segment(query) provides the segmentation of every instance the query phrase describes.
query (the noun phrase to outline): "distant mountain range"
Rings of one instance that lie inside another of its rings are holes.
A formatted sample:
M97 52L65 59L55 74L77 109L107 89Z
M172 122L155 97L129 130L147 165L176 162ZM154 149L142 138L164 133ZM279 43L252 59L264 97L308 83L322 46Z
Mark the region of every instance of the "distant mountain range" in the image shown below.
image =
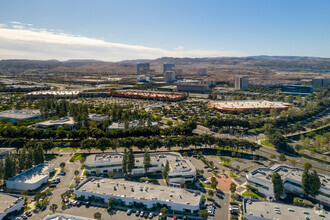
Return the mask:
M243 69L260 68L265 68L269 70L306 71L330 71L330 58L308 57L286 56L264 56L236 57L226 57L204 58L182 58L166 57L150 60L126 60L119 62L108 62L96 60L74 60L74 59L65 61L51 60L17 60L19 59L3 60L0 61L0 73L25 73L30 72L53 73L80 73L84 74L89 73L98 74L134 74L136 71L136 63L143 62L150 62L152 67L160 70L163 63L174 63L184 69L193 69L201 67L212 67L213 69L230 68L239 68Z

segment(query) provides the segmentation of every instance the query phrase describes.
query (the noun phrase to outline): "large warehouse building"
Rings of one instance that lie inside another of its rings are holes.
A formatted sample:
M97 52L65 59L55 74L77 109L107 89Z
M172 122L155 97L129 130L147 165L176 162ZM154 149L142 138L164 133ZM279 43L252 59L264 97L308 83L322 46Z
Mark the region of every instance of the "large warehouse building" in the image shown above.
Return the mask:
M21 210L21 209L24 204L24 198L21 196L14 195L8 194L0 193L0 219L4 219L7 215L13 212Z
M301 185L303 169L296 168L281 164L276 164L267 168L259 168L252 171L246 175L248 181L251 186L257 188L259 192L267 196L275 197L274 196L273 186L271 178L272 174L276 172L281 176L283 183L285 193L286 192L294 193L298 195L303 193ZM328 176L318 174L321 181L320 193L314 198L329 206L330 204L330 177Z
M151 166L148 171L148 173L162 173L167 160L170 166L169 177L169 183L178 183L182 178L186 182L194 182L196 174L196 169L189 160L183 159L180 153L172 152L168 152L164 153L150 153L151 161ZM86 158L85 165L85 169L87 174L94 175L98 172L102 173L106 173L110 170L117 172L121 172L122 157L122 153L114 153L110 154L97 154L91 155ZM141 175L145 174L145 171L143 161L143 154L135 154L135 166L132 171L132 175Z
M289 103L279 102L274 102L262 100L244 100L242 101L211 101L210 103L210 107L214 108L219 111L226 112L235 112L242 111L261 110L270 111L271 109L275 109L279 111L286 110L288 109L290 105Z
M0 119L6 118L8 121L9 122L16 123L21 120L34 121L32 120L40 119L42 116L39 110L6 110L8 111L4 111L0 112Z
M50 174L54 169L54 165L50 164L39 164L17 175L6 181L6 187L10 189L19 190L34 190L40 187L42 184L47 182L49 178Z
M183 189L151 184L111 179L95 178L89 178L79 186L76 188L75 192L76 198L84 199L88 199L92 198L106 203L111 197L115 198L115 202L124 205L135 207L142 206L149 209L154 208L160 208L166 205L168 209L193 213L198 213L200 208L202 196L201 192L197 191Z

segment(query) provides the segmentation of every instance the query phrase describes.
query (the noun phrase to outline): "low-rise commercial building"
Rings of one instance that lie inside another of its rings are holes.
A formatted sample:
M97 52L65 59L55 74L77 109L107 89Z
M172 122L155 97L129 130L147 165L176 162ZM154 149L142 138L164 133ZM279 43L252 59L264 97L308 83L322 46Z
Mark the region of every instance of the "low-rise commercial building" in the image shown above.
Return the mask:
M260 200L254 200L244 199L243 204L243 209L244 219L251 220L270 220L279 219L288 220L286 219L295 220L322 220L329 219L330 215L322 210L308 208L296 206L280 203L269 202Z
M134 121L120 122L112 122L107 128L107 130L120 129L125 129L138 128L147 126L147 124L145 123L142 125L139 120L132 120ZM157 122L153 121L151 121L151 127L154 127L159 126Z
M291 167L287 165L279 164L274 165L267 168L259 168L252 171L246 175L248 181L251 186L256 188L259 192L267 196L275 197L274 196L273 186L271 178L272 174L276 172L280 175L282 179L285 192L293 193L298 195L303 194L302 186L302 176L303 170L295 167ZM321 186L318 195L314 198L319 201L329 206L330 204L330 177L324 175L318 174L321 182Z
M174 210L192 213L199 213L202 197L201 192L179 188L174 188L165 186L143 183L112 179L94 178L89 178L76 188L75 192L76 198L98 200L106 203L110 198L114 198L116 203L119 204L134 207L144 207L149 209L154 208L160 208L166 205L169 210Z
M5 158L7 154L11 154L15 149L16 148L0 148L0 161L4 159Z
M51 128L49 129L56 129L61 126L62 127L66 129L70 130L74 129L75 125L75 121L74 121L73 117L63 117L65 118L61 118L50 120L37 123L34 125L38 128L45 129Z
M6 181L6 188L17 190L34 190L40 187L42 184L47 182L49 178L50 174L54 169L54 165L50 164L39 164L17 175Z
M40 98L77 98L79 95L80 91L76 90L59 90L57 91L37 91L28 93L24 96L27 98L35 99Z
M0 219L4 219L5 217L6 216L13 212L21 210L21 209L24 204L24 198L21 196L14 195L10 194L0 193Z
M32 120L40 119L42 116L39 110L6 110L8 111L4 111L0 112L0 119L4 119L4 118L8 120L8 122L16 123L21 120L34 121Z
M189 160L183 158L180 153L172 152L164 152L160 153L150 153L151 162L149 167L148 173L162 173L167 160L169 162L170 170L168 174L169 176L169 183L178 183L182 179L186 182L191 182L195 181L196 175L196 169ZM85 170L87 174L94 175L98 173L106 173L110 170L117 172L121 172L121 167L123 155L122 153L113 153L109 154L97 154L91 155L86 158L85 165ZM143 160L144 156L143 154L135 154L135 165L132 171L132 175L143 175L147 172L145 172Z
M313 89L323 87L329 86L330 84L330 78L316 78L312 79L312 85Z
M269 111L272 109L278 110L279 111L286 110L288 109L290 105L289 103L279 102L274 102L262 100L244 100L242 101L211 101L210 103L210 107L215 109L219 111L228 112L248 111L253 110L262 110Z
M109 117L107 115L99 114L89 114L88 120L89 119L91 121L95 121L99 123L104 121L108 119Z

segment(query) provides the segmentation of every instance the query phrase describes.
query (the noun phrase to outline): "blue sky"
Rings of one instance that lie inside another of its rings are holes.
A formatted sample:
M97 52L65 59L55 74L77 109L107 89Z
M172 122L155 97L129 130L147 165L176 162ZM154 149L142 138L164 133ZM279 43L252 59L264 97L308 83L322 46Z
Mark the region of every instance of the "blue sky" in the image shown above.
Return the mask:
M39 59L83 59L87 58L114 61L128 59L155 58L163 56L191 57L240 56L265 55L288 55L330 57L330 0L324 0L188 0L93 0L58 0L54 1L38 0L0 0L0 59L16 58Z

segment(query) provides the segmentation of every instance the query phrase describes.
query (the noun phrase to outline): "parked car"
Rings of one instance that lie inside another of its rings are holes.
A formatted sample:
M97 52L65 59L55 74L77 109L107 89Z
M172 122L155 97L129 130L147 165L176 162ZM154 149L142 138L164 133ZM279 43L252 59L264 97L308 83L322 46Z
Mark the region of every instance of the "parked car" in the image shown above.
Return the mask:
M131 208L130 210L129 208L126 213L128 215L130 215L132 212Z
M144 214L144 218L148 218L149 214L150 213L146 212Z
M135 214L137 217L141 214L140 213L138 209Z
M287 194L284 194L280 196L280 199L285 199L287 196Z
M66 172L62 170L57 174L60 175L64 175L62 176L66 175Z
M31 215L33 214L29 211L28 210L25 214L29 217L33 216Z
M143 217L144 216L144 212L142 210L140 213L140 217Z
M149 216L150 219L154 218L153 217L153 213L150 213Z

